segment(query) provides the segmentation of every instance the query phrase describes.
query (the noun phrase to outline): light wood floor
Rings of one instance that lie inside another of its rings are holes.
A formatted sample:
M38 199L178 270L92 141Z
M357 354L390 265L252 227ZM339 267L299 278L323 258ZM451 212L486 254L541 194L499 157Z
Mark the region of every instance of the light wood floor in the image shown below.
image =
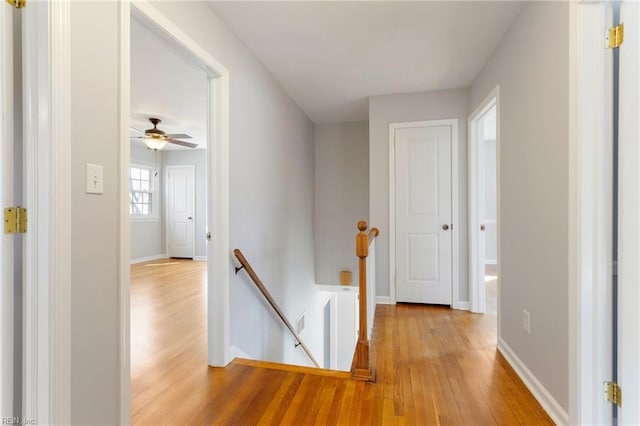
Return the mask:
M554 424L545 413L495 348L495 316L471 314L446 308L410 305L378 306L373 341L374 362L378 375L376 384L352 381L342 373L325 372L316 375L304 368L287 370L277 365L237 361L224 368L206 367L205 310L205 262L171 260L132 266L131 316L132 330L132 423L137 424L219 424L364 425L413 424L515 425Z

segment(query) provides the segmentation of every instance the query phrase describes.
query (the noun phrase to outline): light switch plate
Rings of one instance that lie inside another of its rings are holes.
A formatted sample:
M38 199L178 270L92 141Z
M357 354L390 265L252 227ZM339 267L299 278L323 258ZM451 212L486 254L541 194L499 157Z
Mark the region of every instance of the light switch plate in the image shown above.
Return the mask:
M103 166L99 165L90 164L86 164L86 194L103 194Z

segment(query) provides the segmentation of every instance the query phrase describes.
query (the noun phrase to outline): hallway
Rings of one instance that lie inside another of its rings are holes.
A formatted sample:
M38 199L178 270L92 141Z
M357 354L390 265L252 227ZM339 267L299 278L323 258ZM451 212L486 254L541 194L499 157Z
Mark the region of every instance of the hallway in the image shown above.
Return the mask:
M352 381L340 373L299 369L241 361L232 362L227 368L206 368L205 263L170 259L132 265L131 306L132 340L132 424L351 424L554 424L495 348L496 319L494 315L479 315L437 307L400 304L378 306L372 345L377 376L376 384Z

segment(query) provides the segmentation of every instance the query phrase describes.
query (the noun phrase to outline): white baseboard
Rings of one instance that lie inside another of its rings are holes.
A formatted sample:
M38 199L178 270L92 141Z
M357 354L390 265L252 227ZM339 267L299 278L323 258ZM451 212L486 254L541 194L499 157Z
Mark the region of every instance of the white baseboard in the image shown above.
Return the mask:
M168 258L166 254L157 254L159 255L150 256L142 258L132 259L131 258L130 264L134 264L155 260Z
M250 356L240 349L234 345L231 345L229 349L229 359L232 360L236 358L252 359L254 358Z
M207 261L207 256L194 256L193 260L196 261Z
M493 265L497 265L497 259L485 259L485 264Z
M470 303L466 301L459 301L453 305L452 308L458 310L464 310L469 311L470 309Z
M389 296L377 296L376 299L376 304L384 304L388 305L395 304L391 299Z
M526 366L504 340L500 337L498 341L498 349L534 396L554 422L559 425L567 425L569 422L569 417L567 413Z

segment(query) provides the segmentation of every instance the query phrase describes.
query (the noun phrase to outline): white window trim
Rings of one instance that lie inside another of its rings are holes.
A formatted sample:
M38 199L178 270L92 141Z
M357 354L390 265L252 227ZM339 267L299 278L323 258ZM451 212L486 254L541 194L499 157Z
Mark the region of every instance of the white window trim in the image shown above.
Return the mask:
M142 214L130 214L130 217L133 222L156 222L160 220L160 207L161 199L160 178L159 180L160 173L158 165L144 162L130 162L129 171L134 167L142 169L148 169L153 175L151 184L152 190L148 192L153 195L151 205L152 210L151 214L146 215ZM130 175L129 177L129 185L130 183ZM129 188L129 193L132 191Z

